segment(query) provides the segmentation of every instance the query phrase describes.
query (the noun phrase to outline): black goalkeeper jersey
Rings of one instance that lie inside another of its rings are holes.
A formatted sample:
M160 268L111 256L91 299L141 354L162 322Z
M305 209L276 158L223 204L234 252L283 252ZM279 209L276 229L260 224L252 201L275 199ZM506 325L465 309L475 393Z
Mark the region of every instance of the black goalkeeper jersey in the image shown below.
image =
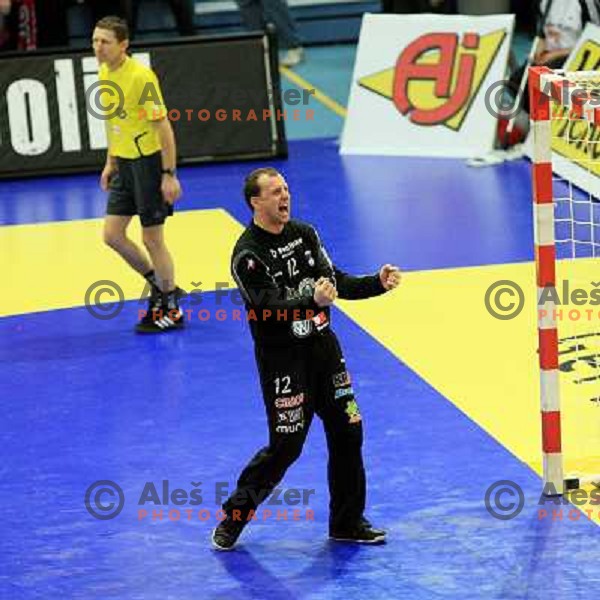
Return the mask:
M257 344L266 345L288 344L309 339L330 327L330 307L320 308L313 300L315 282L321 277L326 277L334 283L340 299L364 299L385 293L378 274L358 277L351 276L339 270L333 265L320 241L316 230L310 225L290 219L280 234L269 233L252 222L247 228L237 242L233 252L231 267L233 277L238 285L244 300L253 338Z

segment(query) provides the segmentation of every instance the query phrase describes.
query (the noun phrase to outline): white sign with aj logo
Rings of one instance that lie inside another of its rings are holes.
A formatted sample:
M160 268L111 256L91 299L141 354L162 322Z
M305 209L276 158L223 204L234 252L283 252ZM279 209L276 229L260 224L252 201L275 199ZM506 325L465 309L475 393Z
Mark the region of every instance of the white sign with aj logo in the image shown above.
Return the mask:
M342 139L341 152L347 154L367 154L457 157L474 157L492 150L495 136L496 117L485 108L485 91L495 82L504 79L514 22L514 15L497 15L481 17L422 15L364 15L352 82L348 112Z

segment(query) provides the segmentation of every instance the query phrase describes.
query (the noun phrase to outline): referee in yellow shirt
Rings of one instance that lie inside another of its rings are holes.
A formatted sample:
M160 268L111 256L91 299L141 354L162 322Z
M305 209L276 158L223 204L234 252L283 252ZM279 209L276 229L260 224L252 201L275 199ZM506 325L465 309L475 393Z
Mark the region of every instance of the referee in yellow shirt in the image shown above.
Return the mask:
M98 21L93 32L93 50L100 65L99 74L100 98L107 92L113 101L102 100L106 113L108 145L107 160L101 175L101 188L109 193L104 228L104 241L112 248L135 270L145 277L152 289L148 310L135 329L141 333L157 333L180 329L184 324L184 316L179 307L178 298L180 290L176 287L173 261L164 239L164 224L167 217L173 214L173 203L181 196L181 186L176 174L176 144L156 75L151 69L127 55L129 36L127 23L119 17L109 16ZM127 236L127 229L133 215L139 215L143 232L143 241L147 254ZM117 103L113 100L119 95L118 110L108 111Z

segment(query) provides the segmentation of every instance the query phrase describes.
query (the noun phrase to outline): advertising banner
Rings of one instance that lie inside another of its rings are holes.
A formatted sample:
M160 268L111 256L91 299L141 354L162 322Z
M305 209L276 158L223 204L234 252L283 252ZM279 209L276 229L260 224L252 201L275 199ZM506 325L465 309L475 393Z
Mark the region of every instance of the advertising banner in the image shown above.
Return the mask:
M514 15L471 16L367 14L363 19L341 149L341 153L356 154L457 157L472 157L484 154L493 148L497 119L486 108L486 91L493 83L504 79L514 22Z
M281 105L279 79L274 48L268 35L248 34L223 38L177 40L168 44L146 44L132 48L131 55L152 67L158 76L170 120L175 131L179 165L207 161L286 156L285 121ZM94 109L95 105L109 105L112 97L98 87L98 64L92 53L88 50L50 54L0 55L0 177L53 174L97 170L106 159L106 124Z

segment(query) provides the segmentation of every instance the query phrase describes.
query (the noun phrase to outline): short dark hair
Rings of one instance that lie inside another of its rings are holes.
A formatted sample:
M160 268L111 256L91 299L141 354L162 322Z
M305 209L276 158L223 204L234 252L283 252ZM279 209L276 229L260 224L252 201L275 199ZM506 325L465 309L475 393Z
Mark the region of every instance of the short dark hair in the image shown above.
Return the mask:
M117 40L121 42L129 39L129 30L127 22L123 19L117 16L105 16L97 22L95 27L101 29L109 30L113 32Z
M251 197L259 195L261 190L258 180L262 175L279 176L282 174L273 167L263 167L256 169L249 174L248 174L244 183L244 196L247 204L253 211L253 207L251 203Z

